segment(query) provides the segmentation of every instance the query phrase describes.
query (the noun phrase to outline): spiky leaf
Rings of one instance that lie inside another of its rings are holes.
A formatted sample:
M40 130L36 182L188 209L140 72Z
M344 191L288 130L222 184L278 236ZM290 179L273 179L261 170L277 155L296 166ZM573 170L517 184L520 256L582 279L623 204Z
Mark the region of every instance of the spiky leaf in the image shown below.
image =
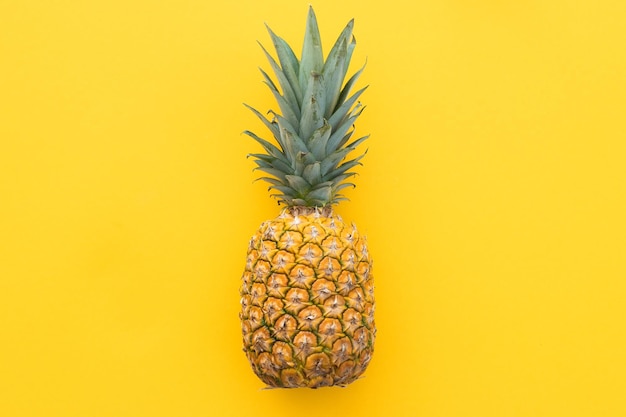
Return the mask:
M310 77L308 85L304 96L300 121L300 128L299 133L300 137L306 140L312 135L313 131L322 127L324 120L325 92L324 83L322 77L319 73L313 72Z
M290 85L296 97L298 103L302 103L302 95L303 93L298 80L299 68L299 62L290 46L280 37L273 32L270 27L266 25L268 31L272 39L282 70Z
M320 73L324 63L322 50L321 39L316 17L312 7L310 7L307 19L305 35L303 44L302 55L299 68L299 83L302 90L305 91L309 82L309 77L312 72Z
M351 20L342 32L332 48L324 65L322 73L326 86L326 108L325 115L328 119L330 117L337 104L341 90L341 86L345 77L349 65L350 59L348 55L348 43L352 35L354 20Z

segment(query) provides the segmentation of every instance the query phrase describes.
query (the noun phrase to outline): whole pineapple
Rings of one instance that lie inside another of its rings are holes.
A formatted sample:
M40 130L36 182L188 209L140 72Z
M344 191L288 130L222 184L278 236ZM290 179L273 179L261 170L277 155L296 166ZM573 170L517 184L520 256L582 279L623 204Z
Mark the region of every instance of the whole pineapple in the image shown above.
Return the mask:
M365 240L353 225L346 225L331 207L345 198L339 193L343 188L354 185L346 181L356 173L349 171L358 164L363 155L350 159L346 158L367 136L351 141L354 131L353 124L363 109L357 100L366 88L350 93L362 70L358 71L344 84L355 41L352 35L353 21L349 22L324 61L316 17L311 7L308 15L301 60L297 58L286 42L268 29L277 53L278 62L264 50L278 81L278 86L261 70L280 108L280 114L270 111L272 119L268 120L258 111L250 107L272 133L276 145L250 132L245 132L262 146L265 153L251 154L260 171L268 175L261 178L269 183L280 203L287 205L277 218L264 222L250 241L241 290L243 340L245 352L257 376L271 387L317 387L349 384L363 373L371 359L375 336L372 264Z

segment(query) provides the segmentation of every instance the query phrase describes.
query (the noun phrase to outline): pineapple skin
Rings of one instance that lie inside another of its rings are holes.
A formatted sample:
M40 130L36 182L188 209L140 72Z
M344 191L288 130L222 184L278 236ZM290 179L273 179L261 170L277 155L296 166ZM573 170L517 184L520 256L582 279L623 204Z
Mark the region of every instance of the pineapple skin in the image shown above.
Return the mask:
M329 208L291 207L282 211L277 218L264 222L250 240L240 291L242 308L240 315L242 326L244 351L256 375L270 387L294 388L299 387L315 388L334 385L345 386L360 377L367 367L373 354L376 331L374 316L375 309L372 264L365 237L361 236L354 225L347 225Z

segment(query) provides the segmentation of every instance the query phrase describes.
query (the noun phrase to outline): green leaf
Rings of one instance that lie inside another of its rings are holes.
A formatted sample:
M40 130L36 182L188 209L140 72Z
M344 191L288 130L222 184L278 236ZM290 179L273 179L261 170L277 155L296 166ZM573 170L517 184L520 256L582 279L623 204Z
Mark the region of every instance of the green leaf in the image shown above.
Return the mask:
M330 125L324 120L323 126L318 129L314 131L309 140L307 145L309 149L316 159L320 161L326 156L326 145L331 134L332 130Z
M342 195L340 194L335 194L332 201L331 200L331 204L337 204L342 201L347 201L349 200Z
M271 164L272 163L269 163L260 159L256 159L253 161L257 166L258 167L273 168Z
M299 152L296 156L295 160L293 162L294 171L294 175L302 176L306 166L316 162L314 156L309 152Z
M358 116L354 116L349 118L340 126L332 134L327 143L326 148L326 153L329 154L335 150L341 148L341 143L348 130L352 127L354 122Z
M286 201L289 206L307 206L309 203L303 199L299 198L296 198L287 200Z
M295 95L299 103L302 101L302 90L300 86L298 78L299 66L298 60L290 46L280 37L273 32L270 27L266 25L266 27L272 39L282 70L290 84Z
M353 149L344 148L336 151L327 156L321 163L321 173L323 177L324 177L344 159Z
M282 160L272 157L274 156L263 154L249 154L248 156L259 158L254 160L257 164L257 165L262 166L257 162L262 160L264 164L270 164L268 165L262 165L265 166L270 166L279 170L287 174L292 173L293 169L289 164Z
M299 103L293 90L290 83L280 67L273 57L269 54L262 44L259 43L277 78L282 91L282 93L291 110L298 119L300 116L300 110Z
M368 87L366 86L356 92L338 108L335 111L328 120L329 123L332 127L335 131L340 123L341 124L349 113L352 107L356 102L360 96Z
M311 191L318 190L316 189L322 188L327 186L331 186L334 184L330 181L324 181L326 182L322 182L312 187Z
M354 129L347 133L343 130L346 128L354 127L354 122L360 115L362 111L366 108L364 107L358 111L354 112L340 127L335 133L338 134L334 137L330 137L328 146L333 146L337 148L342 148L352 136L354 132ZM341 138L340 133L345 133ZM337 143L337 138L339 140Z
M337 103L340 105L346 100L350 93L353 86L357 81L363 71L364 70L367 63L366 63L347 81L343 88L341 92Z
M301 160L305 165L308 165L317 162L314 156L309 152L302 152L297 155L297 160Z
M244 103L244 107L245 106L255 114L264 124L271 132L276 139L278 139L280 134L279 133L278 125L274 122L271 122L258 111L252 107Z
M324 96L325 92L321 75L318 73L312 73L304 96L299 127L299 136L305 140L308 140L315 130L321 128L324 122L324 112L325 100Z
M350 187L355 188L356 186L355 184L351 183L341 183L336 186L333 191L336 193L341 190L345 188Z
M285 177L290 187L296 191L301 195L304 195L310 188L310 184L300 176L294 175L286 175Z
M273 185L269 188L279 191L284 194L282 195L284 196L293 197L297 195L297 191L290 187L285 185Z
M292 124L297 125L299 118L285 98L281 95L276 86L268 75L264 70L260 69L260 70L263 75L265 80L265 84L269 87L279 105L282 115L289 120Z
M351 60L353 53L353 52L356 47L356 37L354 36L352 36L352 38L347 48L347 62L349 63ZM346 70L347 72L347 68L346 66Z
M254 134L253 132L247 130L243 132L243 133L249 136L259 143L266 151L270 155L285 162L288 162L284 155L276 146Z
M277 169L269 167L262 167L260 166L254 169L257 170L264 172L277 178L282 180L283 182L287 179L285 173Z
M323 66L323 57L321 39L316 17L312 7L310 7L307 19L301 59L299 69L299 75L298 77L301 90L305 91L309 82L309 78L312 72L321 73Z
M324 186L311 191L307 195L307 199L313 203L317 206L322 206L326 205L331 202L333 191L330 185Z
M307 154L304 152L300 152L292 162L293 170L294 175L301 176L303 172L306 165L305 161L304 160L304 156Z
M331 181L335 184L340 184L344 183L345 180L356 175L355 171L342 174L334 175L333 179Z
M345 148L354 149L359 146L359 145L370 137L370 135L366 135L352 142L348 145Z
M262 177L258 178L254 181L265 181L271 184L271 185L278 186L283 185L283 182L280 180L275 178L269 177ZM269 187L269 189L272 189L272 187Z
M326 87L326 107L325 114L328 119L335 108L340 94L342 85L349 65L348 50L348 40L351 39L354 20L351 20L341 33L330 52L324 65L322 73Z
M320 162L315 162L312 164L306 165L303 171L302 177L310 184L313 185L319 184L321 182L322 182Z
M284 147L290 161L294 160L299 152L308 152L307 146L304 142L295 131L289 122L285 119L277 115L277 120L280 127L281 139L281 143Z
M324 176L324 180L336 182L340 182L349 177L350 176L355 175L355 173L351 173L348 177L342 177L341 179L337 180L340 176L345 175L344 173L355 166L362 165L359 161L363 155L355 159L346 162L342 164L338 167L329 172L328 175Z
M259 160L270 164L276 159L270 155L266 154L265 154L252 153L247 155L247 158L251 157L256 158L255 161L256 163L258 159Z

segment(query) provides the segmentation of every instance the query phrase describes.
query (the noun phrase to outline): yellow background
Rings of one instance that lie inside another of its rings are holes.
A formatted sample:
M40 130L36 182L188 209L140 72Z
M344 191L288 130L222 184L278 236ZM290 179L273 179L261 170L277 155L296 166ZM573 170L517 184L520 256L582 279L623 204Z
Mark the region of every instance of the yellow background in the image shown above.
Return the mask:
M259 148L240 132L248 128L267 135L258 121L240 104L244 101L262 110L275 107L256 67L269 68L255 40L271 46L263 22L300 49L308 1L67 1L1 0L0 17L0 415L8 417L243 416L329 415L354 416L486 417L491 416L625 416L626 407L626 2L619 0L548 1L464 0L383 2L334 0L315 3L326 50L350 17L356 17L354 69L369 61L360 85L371 85L362 100L368 106L356 129L372 135L357 186L337 211L367 234L375 258L378 338L374 357L365 378L344 389L298 390L263 390L241 351L238 286L248 239L261 222L279 212L245 156Z

